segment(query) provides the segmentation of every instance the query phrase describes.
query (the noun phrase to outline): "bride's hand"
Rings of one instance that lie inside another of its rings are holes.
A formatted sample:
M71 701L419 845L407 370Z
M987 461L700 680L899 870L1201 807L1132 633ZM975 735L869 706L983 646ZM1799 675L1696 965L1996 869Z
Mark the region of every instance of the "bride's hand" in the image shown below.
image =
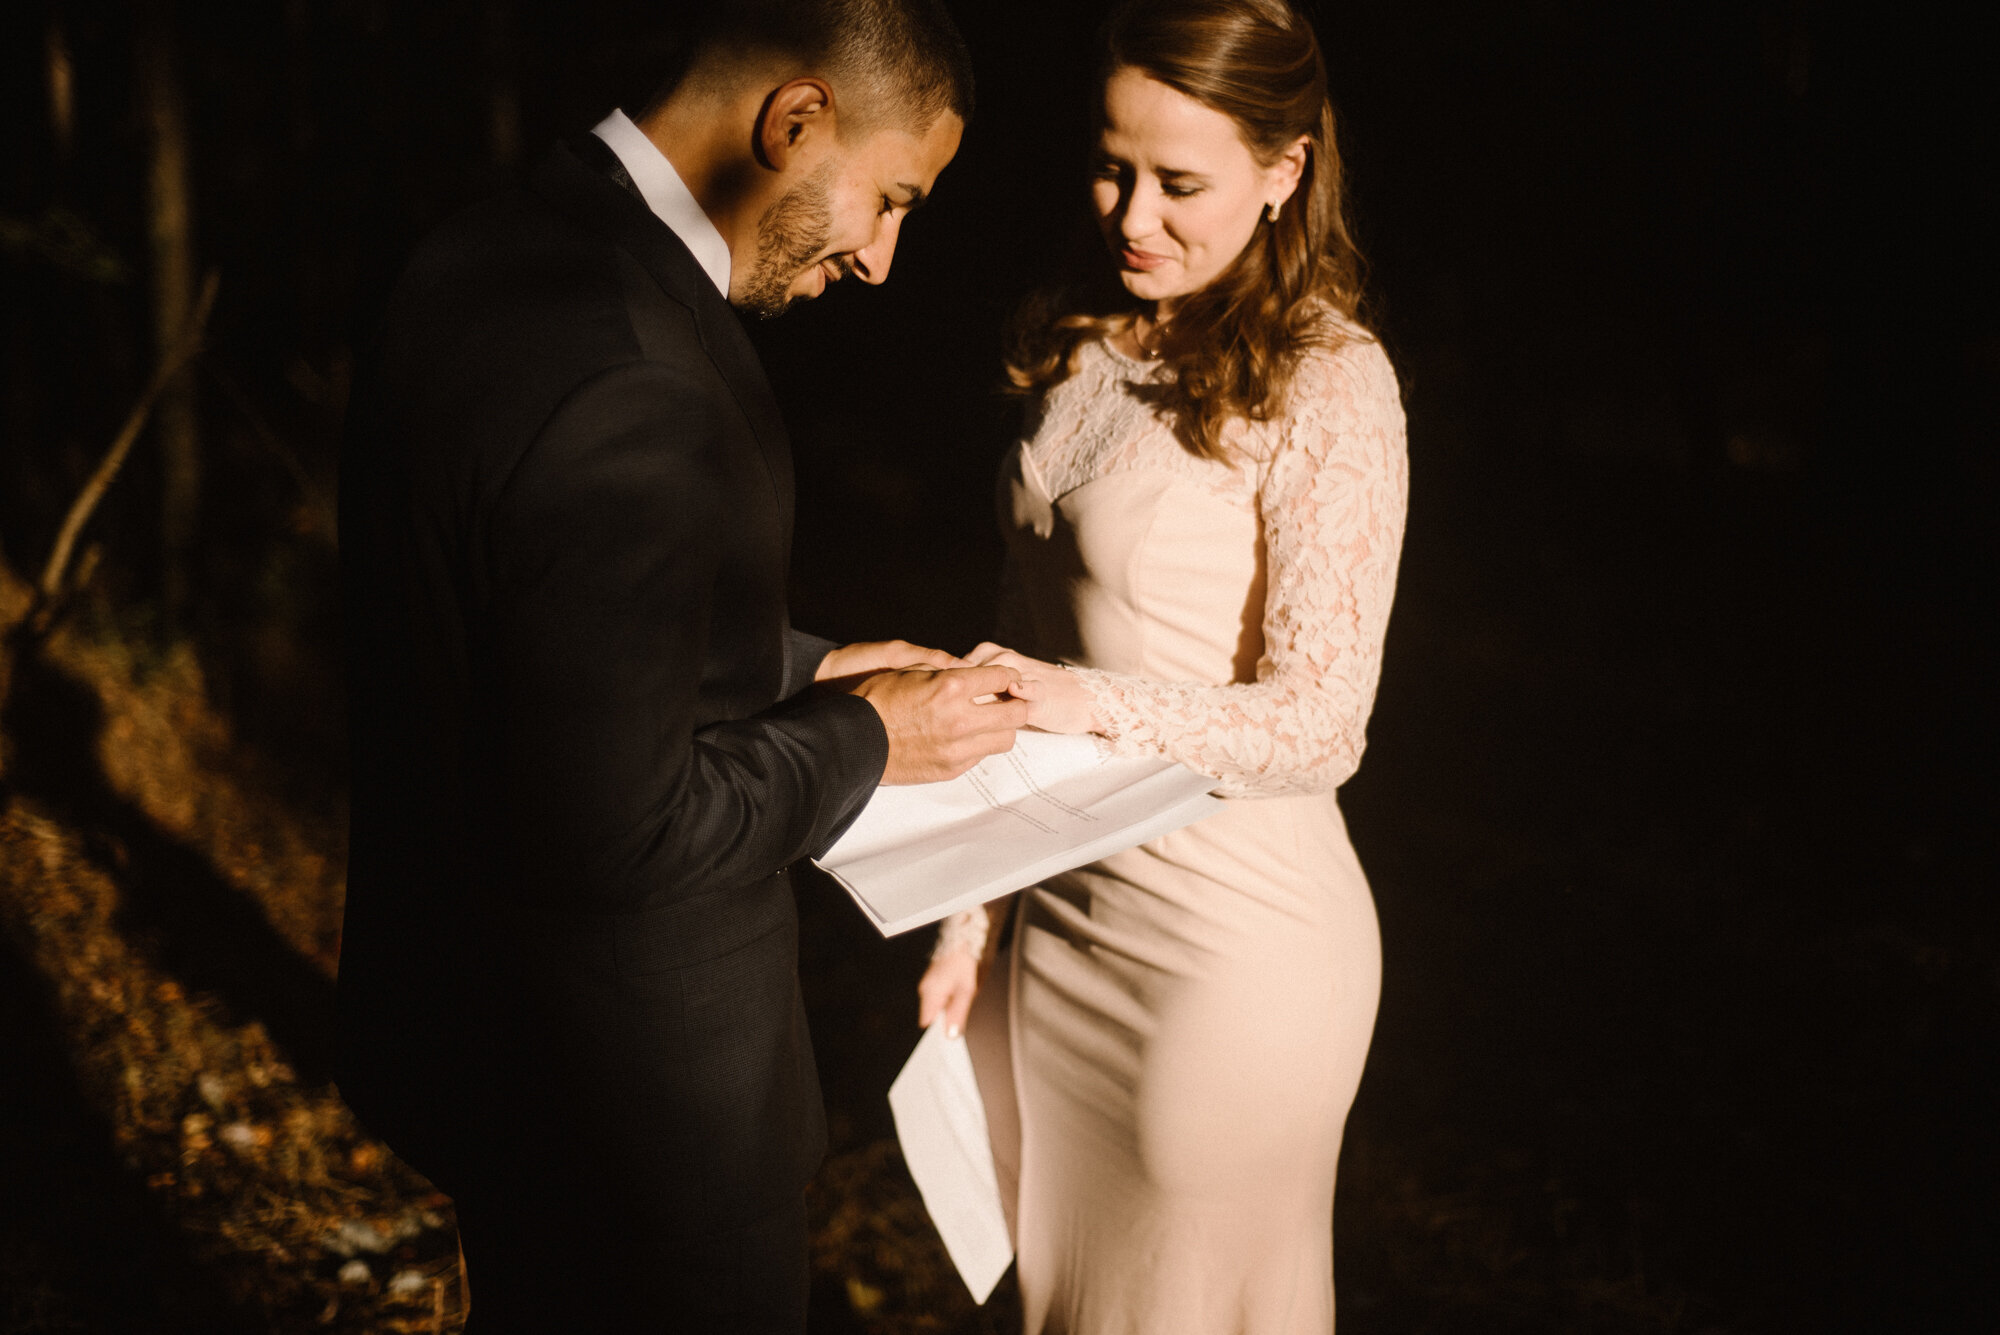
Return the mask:
M940 1014L946 1019L948 1037L956 1038L963 1033L969 1011L978 990L980 966L969 949L960 946L946 951L933 959L918 985L920 1003L919 1026L927 1029Z
M1099 730L1093 697L1076 676L1062 666L1035 659L987 641L965 656L968 663L979 666L996 664L1016 669L1022 680L1010 692L1016 697L1030 702L1029 726L1056 733L1085 733Z

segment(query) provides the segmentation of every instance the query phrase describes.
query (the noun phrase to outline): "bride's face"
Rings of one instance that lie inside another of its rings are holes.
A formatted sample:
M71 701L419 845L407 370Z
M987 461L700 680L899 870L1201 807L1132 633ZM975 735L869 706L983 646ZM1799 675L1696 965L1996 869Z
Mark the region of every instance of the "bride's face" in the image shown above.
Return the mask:
M1092 194L1102 232L1128 290L1143 300L1165 304L1159 313L1168 314L1176 300L1208 285L1240 254L1263 221L1266 205L1288 201L1297 185L1305 156L1301 145L1269 165L1258 162L1230 117L1129 66L1115 72L1106 84Z

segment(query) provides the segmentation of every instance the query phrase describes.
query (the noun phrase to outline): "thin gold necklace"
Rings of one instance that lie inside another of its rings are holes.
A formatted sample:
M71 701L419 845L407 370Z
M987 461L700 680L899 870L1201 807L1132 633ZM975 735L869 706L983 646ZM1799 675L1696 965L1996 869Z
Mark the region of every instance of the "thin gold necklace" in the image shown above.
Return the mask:
M1142 360L1156 360L1162 355L1158 342L1164 328L1164 322L1155 320L1150 321L1152 338L1141 332L1141 322L1148 319L1143 316L1136 316L1132 328L1134 341Z

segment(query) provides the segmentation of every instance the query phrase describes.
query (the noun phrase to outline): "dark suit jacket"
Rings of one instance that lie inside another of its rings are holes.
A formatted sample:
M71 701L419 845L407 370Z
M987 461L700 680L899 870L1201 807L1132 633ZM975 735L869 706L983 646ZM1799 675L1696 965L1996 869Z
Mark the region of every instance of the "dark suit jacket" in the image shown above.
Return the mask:
M789 630L784 599L794 497L787 438L757 359L737 318L683 244L634 197L571 147L558 147L524 189L450 221L422 245L398 284L351 410L340 498L353 765L351 861L340 979L343 1093L367 1124L451 1193L495 1191L534 1154L551 1190L594 1192L666 1229L690 1218L751 1218L796 1195L824 1149L819 1093L796 987L796 915L784 867L826 846L865 803L886 764L887 738L873 707L853 696L795 700L827 645Z

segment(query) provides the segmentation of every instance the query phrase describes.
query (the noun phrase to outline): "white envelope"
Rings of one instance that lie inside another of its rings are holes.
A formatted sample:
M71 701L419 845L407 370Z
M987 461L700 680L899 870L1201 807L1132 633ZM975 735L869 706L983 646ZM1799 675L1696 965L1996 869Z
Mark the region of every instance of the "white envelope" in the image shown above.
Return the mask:
M976 1302L984 1303L1014 1257L992 1159L984 1111L965 1038L947 1038L941 1018L927 1029L888 1094L902 1152L928 1211L954 1263Z

